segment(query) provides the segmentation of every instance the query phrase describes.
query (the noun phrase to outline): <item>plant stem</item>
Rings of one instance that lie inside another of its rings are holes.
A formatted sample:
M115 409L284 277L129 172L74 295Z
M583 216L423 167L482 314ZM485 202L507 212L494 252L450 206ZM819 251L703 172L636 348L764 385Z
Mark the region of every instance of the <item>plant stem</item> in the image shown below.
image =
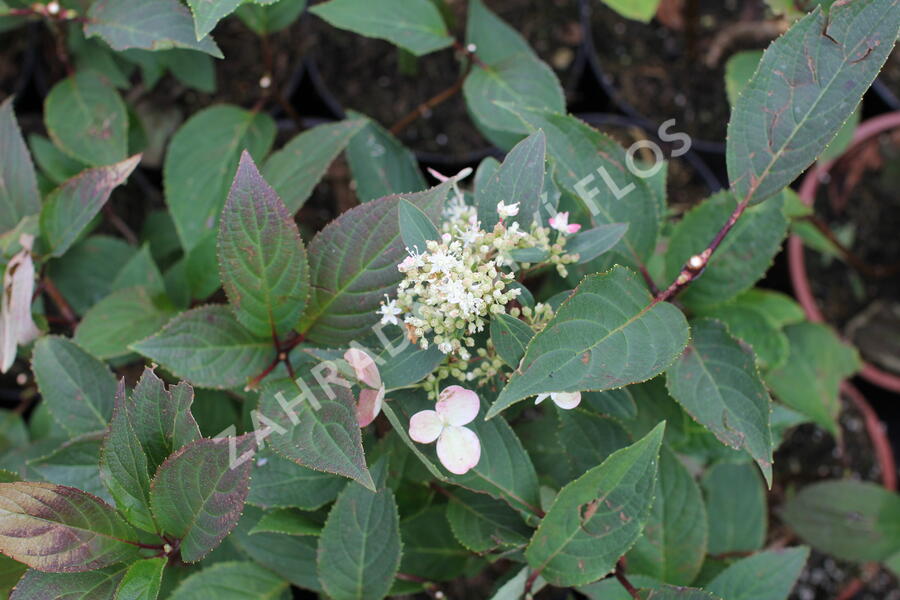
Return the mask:
M624 558L620 558L616 565L615 572L615 577L619 582L632 597L635 600L640 600L640 596L638 591L630 582L627 578L625 573Z
M44 275L42 282L44 290L57 308L60 314L69 326L73 328L77 325L78 320L74 312L68 303L48 275Z
M471 68L471 64L452 86L440 92L414 109L395 123L390 129L390 133L396 136L400 133L407 127L421 117L427 116L433 109L458 93L462 88L465 79L468 73Z
M710 258L747 208L755 190L751 191L736 207L729 218L710 243L701 253L690 257L673 283L664 291L655 297L652 304L670 300L700 275L708 264Z
M810 215L804 218L804 219L815 227L829 242L833 244L840 253L845 261L853 267L864 274L873 278L885 278L900 273L900 264L884 265L870 265L864 261L841 242L825 222L815 215Z

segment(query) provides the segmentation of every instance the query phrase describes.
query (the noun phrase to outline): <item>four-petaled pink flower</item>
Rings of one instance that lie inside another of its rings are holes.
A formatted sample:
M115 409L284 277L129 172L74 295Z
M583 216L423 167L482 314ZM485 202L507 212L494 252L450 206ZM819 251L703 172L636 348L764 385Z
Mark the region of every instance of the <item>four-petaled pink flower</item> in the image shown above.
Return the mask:
M554 229L563 233L573 233L578 232L581 228L580 224L568 224L569 212L560 212L549 219L549 225Z
M560 408L567 410L577 407L581 401L581 392L555 392L553 393L549 393L539 394L535 401L535 405L539 404L548 397Z
M363 350L356 348L351 348L345 352L344 358L353 369L359 382L370 387L361 389L356 411L357 420L360 427L364 427L370 424L377 417L381 410L385 395L385 388L382 383L379 370L374 360Z
M416 442L426 444L437 441L437 454L440 461L451 473L462 475L478 464L481 451L480 441L474 432L463 426L473 421L479 412L480 402L477 393L454 384L444 389L440 394L434 410L424 410L413 415L410 420L409 435Z

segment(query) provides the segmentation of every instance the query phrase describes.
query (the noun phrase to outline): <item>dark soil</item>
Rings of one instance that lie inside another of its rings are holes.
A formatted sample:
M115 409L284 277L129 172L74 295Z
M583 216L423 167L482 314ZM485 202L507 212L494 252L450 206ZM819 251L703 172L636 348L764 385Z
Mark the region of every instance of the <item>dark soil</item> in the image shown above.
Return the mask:
M896 192L900 185L900 135L883 135L881 139L854 152L835 166L829 186L821 187L816 203L816 214L843 238L850 250L868 265L885 267L900 264L900 199ZM896 368L899 358L897 340L900 336L900 317L894 317L895 308L900 300L900 270L877 278L812 250L806 250L806 263L813 292L818 299L826 321L836 326L859 346L864 358L886 368ZM878 170L860 173L861 160ZM847 190L848 179L855 175L860 181Z
M599 2L590 2L592 13L590 24L593 43L600 68L625 102L641 115L658 124L672 118L677 120L676 128L702 140L723 142L730 111L724 85L724 63L731 54L740 50L765 47L771 39L756 39L752 36L735 36L726 46L721 59L711 66L707 62L716 34L730 25L743 21L757 22L766 16L762 0L722 0L711 1L685 0L684 27L680 32L670 29L655 20L648 24L625 19Z
M366 114L388 128L426 101L456 84L463 67L452 49L446 49L410 60L389 43L366 38L336 29L316 19L316 40L311 51L325 94L333 97L338 110L355 110ZM488 8L515 27L532 45L540 57L554 68L563 83L574 80L577 49L582 38L575 0L497 0L486 2ZM403 130L399 137L402 142L415 150L466 163L489 145L472 123L460 92ZM464 3L451 3L459 17L452 28L458 39L464 39Z

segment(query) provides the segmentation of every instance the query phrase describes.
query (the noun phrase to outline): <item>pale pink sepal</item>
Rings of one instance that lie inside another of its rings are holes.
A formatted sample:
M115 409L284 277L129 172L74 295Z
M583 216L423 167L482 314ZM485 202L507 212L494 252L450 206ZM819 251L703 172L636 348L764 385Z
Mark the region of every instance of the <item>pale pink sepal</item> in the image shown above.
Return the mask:
M26 345L41 334L32 318L31 307L35 284L35 269L30 251L34 237L23 233L19 239L22 249L9 260L3 277L2 304L0 308L0 372L5 373L12 365L17 355L17 345Z
M440 415L434 410L426 410L413 414L410 420L409 432L410 438L419 443L427 444L433 442L438 439L444 427L444 422Z
M479 411L480 405L479 396L475 392L454 384L441 391L436 407L436 411L448 425L457 426L463 426L474 420Z
M458 427L449 425L444 427L437 442L437 454L440 461L452 474L463 475L479 463L481 450L480 442L476 434L471 430L465 427Z
M385 389L382 385L378 390L370 389L361 389L356 413L359 426L364 427L368 426L377 417L381 410L385 394Z
M357 348L351 348L345 352L344 357L353 369L358 380L363 383L374 389L381 387L381 380L379 370L374 360L364 351Z

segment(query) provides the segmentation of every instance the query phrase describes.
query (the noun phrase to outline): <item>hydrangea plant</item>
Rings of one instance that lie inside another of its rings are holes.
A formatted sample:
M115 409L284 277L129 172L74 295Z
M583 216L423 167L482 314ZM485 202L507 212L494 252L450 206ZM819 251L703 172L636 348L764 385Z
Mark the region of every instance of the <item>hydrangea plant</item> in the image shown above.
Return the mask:
M149 90L166 70L197 88L221 50L209 33L232 12L263 37L292 23L304 9L304 0L84 0L39 4L2 0L2 28L39 20L56 33L67 76L54 83L43 108L46 133L23 138L9 98L0 107L0 247L4 268L0 331L0 371L15 373L24 403L3 415L0 503L0 584L15 599L289 598L291 585L339 600L426 593L440 599L461 588L465 597L529 598L543 589L573 589L590 598L674 600L785 600L807 559L807 546L767 547L766 488L773 484L773 454L788 427L810 421L837 435L838 382L860 368L857 353L783 294L758 287L800 209L789 185L827 149L883 65L900 30L899 0L840 0L803 16L765 52L734 105L727 132L728 189L699 202L676 223L667 217L665 164L649 165L567 111L557 78L519 35L478 0L469 1L465 39L453 37L445 2L426 0L327 0L309 11L332 26L394 43L408 56L452 51L460 61L461 89L474 125L503 152L453 176L432 172L430 182L395 137L363 114L311 127L274 149L277 126L264 108L284 101L267 64L254 108L218 104L196 112L166 141L161 173L166 210L152 213L138 239L107 204L116 187L143 194L157 133L148 112L125 91L136 81ZM784 517L804 541L851 560L898 562L900 500L873 484L827 482L802 491L785 507ZM317 232L296 216L333 161L344 152L359 201ZM656 3L612 3L644 19ZM454 583L482 573L488 585Z

